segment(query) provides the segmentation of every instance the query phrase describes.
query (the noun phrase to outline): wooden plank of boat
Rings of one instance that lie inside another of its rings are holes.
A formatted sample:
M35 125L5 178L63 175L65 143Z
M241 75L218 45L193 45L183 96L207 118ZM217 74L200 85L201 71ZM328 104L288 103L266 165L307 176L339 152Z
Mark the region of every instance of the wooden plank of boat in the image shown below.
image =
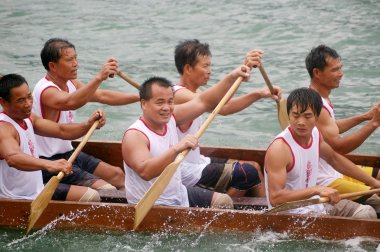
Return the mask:
M257 162L262 166L263 166L265 154L265 150L261 149L236 148L232 147L224 147L202 146L201 149L201 153L206 156L207 156L236 159L243 160L253 160ZM121 143L119 142L89 141L84 148L83 151L96 157L97 157L106 162L112 164L116 166L123 167L122 157L121 152ZM348 154L345 156L356 164L361 165L375 167L380 167L380 156L364 154ZM77 146L79 142L74 140L73 145Z
M249 232L262 231L272 231L282 233L286 233L295 238L303 238L313 236L325 239L346 239L359 236L366 236L380 239L380 220L363 220L338 217L322 217L278 214L272 215L261 215L251 211L191 208L169 207L154 207L147 215L137 231L167 231L184 233L189 232L212 231L216 232L229 230ZM110 230L116 230L131 231L133 226L134 210L133 205L116 203L85 203L52 201L44 213L36 223L35 228L43 228L50 223L49 227L56 229L67 229L99 231ZM26 229L31 201L0 199L0 227Z

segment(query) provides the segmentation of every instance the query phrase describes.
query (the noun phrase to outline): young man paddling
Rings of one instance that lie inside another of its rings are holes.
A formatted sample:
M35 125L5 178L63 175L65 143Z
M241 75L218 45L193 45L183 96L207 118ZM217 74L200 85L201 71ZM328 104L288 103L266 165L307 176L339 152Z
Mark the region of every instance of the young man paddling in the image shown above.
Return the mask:
M98 89L102 82L106 80L112 74L117 74L118 62L112 58L108 59L98 74L86 85L77 79L77 74L78 64L76 51L74 45L66 40L54 38L46 42L41 52L41 57L42 63L47 71L46 76L39 81L34 88L33 95L35 101L33 107L33 112L42 117L55 122L66 123L72 123L74 120L75 110L80 108L88 102L98 102L110 105L123 105L135 102L139 99L137 94L122 93L110 90L102 90ZM105 180L117 188L124 189L124 173L120 168L106 163L86 154L82 153L77 159L86 158L78 162L80 168ZM73 148L70 141L54 138L37 136L37 142L40 147L40 154L43 158L52 159L63 158L68 159L73 151ZM44 182L47 182L53 174L43 171ZM115 187L105 187L97 189L111 189Z
M380 103L376 106L367 112L353 117L335 120L334 109L330 99L330 95L333 89L338 88L343 75L341 58L335 50L325 45L320 45L312 49L305 60L307 70L311 78L310 88L318 92L322 98L323 106L320 116L316 124L326 142L336 151L342 154L346 154L353 151L361 145L380 125ZM328 186L336 189L341 193L345 193L368 190L370 188L361 182L342 175L322 159L320 163L320 171L318 180L318 184L322 186ZM362 169L375 178L380 179L379 168L366 167ZM345 132L365 121L369 121L357 131L341 136L340 134ZM374 203L380 204L380 200L377 195L374 195L366 202L370 204ZM365 196L360 200L365 200L369 196Z
M179 105L174 105L174 99L173 88L170 82L164 78L154 77L144 82L140 88L140 96L142 112L142 117L129 127L122 140L122 152L124 163L126 196L129 203L136 204L144 195L157 178L169 164L173 162L179 153L188 148L194 149L199 145L197 140L193 135L188 135L180 140L178 138L176 127L188 123L203 113L210 110L216 106L235 80L241 75L247 80L250 69L246 66L241 66L230 73L216 85L208 89L196 98L186 103ZM195 187L185 187L182 182L181 175L181 169L177 169L171 181L155 203L158 205L227 208L233 208L232 199L226 194L214 193L208 190Z
M320 204L297 209L293 210L294 213L314 213L319 214L326 213L330 215L360 218L377 218L376 212L371 206L365 205L361 205L355 202L347 200L340 200L339 191L328 187L317 186L317 177L318 179L320 157L340 172L360 180L374 188L380 188L380 182L365 173L356 167L353 163L343 156L334 151L323 139L315 126L322 108L322 101L318 93L311 89L307 88L300 88L291 92L287 99L287 109L289 117L290 126L276 137L267 150L265 158L265 178L268 206L275 206L286 202L306 199L312 197L320 196L329 197L331 203L336 205L329 205L325 208Z
M247 190L255 187L257 196L264 196L265 192L264 188L261 183L263 176L259 164L253 161L241 161L201 156L199 147L194 150L192 150L181 164L183 183L188 186L197 186L225 193L235 197L244 196ZM180 75L179 84L174 86L175 95L174 100L175 104L181 104L190 101L200 95L199 88L207 84L211 75L211 54L208 43L200 43L197 39L181 41L175 48L175 62L177 70ZM275 86L274 89L277 95L272 96L268 88L258 89L248 94L238 97L231 98L222 109L220 115L229 115L241 111L260 99L271 97L275 99L281 98L281 89ZM188 134L195 134L199 129L203 122L202 115L187 123L177 127L180 140ZM246 57L246 61L253 61L256 67L261 64L262 52L259 50L251 50Z
M32 108L33 98L26 81L22 76L15 74L8 74L0 78L0 103L3 109L0 115L0 198L27 199L33 200L40 193L43 188L42 174L41 170L56 174L61 171L69 175L63 178L62 181L77 180L79 177L86 180L88 186L104 186L106 182L97 178L84 176L82 171L75 169L72 170L72 165L63 159L52 161L43 159L39 159L39 149L35 139L35 134L45 136L66 139L76 139L86 134L95 121L99 118L99 128L105 124L105 114L99 110L92 114L87 123L59 124L43 119L31 112ZM99 194L94 190L86 186L72 186L60 183L52 198L56 200L89 201L100 201Z

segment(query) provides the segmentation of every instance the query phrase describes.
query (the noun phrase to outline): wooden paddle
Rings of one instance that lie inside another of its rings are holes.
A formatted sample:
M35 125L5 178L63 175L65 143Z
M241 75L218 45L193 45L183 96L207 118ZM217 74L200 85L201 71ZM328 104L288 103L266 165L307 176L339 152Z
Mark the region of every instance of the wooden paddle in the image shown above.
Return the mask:
M53 176L44 187L44 188L40 193L33 201L31 204L31 208L30 212L28 228L26 233L28 234L47 206L53 195L60 181L64 176L64 174L61 170L57 176ZM83 138L83 139L69 158L68 162L72 163L77 157L82 149L89 139L92 134L99 124L97 119Z
M283 98L279 101L276 100L278 113L278 117L279 123L282 129L284 129L289 125L289 121L287 111L287 100L284 98ZM265 82L273 96L274 92L273 86L270 81L266 72L262 64L259 67L259 69L265 81Z
M139 89L140 85L140 84L136 82L120 71L118 71L118 75L123 79L133 86L137 89Z
M280 205L280 206L273 208L261 214L270 214L288 210L295 209L297 208L315 204L325 203L329 202L329 198L327 197L321 197L319 198L315 198L303 200L294 201L285 203ZM380 193L380 188L376 189L374 189L365 191L361 191L357 192L342 194L340 195L341 199L346 199L353 198L359 196L369 195L371 194Z
M149 189L135 207L135 214L134 225L133 229L135 230L139 225L142 221L155 202L164 190L170 181L179 165L191 149L186 149L180 153L177 157L175 161L168 165ZM202 125L195 135L198 140L213 120L230 98L236 91L244 78L239 77L233 84L207 119Z

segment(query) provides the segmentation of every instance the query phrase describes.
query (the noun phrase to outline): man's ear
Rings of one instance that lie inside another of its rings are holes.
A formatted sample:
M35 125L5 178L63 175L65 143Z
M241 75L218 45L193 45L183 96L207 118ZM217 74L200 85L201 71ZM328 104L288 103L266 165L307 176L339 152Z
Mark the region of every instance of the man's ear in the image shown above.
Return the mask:
M317 68L313 68L313 77L315 78L319 78L321 71Z
M56 64L55 63L50 61L48 64L49 68L49 71L55 71L56 67Z
M184 74L189 72L193 69L192 68L189 64L185 64L183 71Z
M7 101L1 97L0 98L0 104L4 109L7 103Z

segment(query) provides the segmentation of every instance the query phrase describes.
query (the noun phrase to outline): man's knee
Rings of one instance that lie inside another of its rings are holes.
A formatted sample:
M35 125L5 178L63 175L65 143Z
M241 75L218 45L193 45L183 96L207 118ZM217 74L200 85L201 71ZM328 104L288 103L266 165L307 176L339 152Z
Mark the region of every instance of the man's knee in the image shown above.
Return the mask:
M366 219L377 219L377 214L375 210L371 206L367 205L360 205L355 211L352 216L353 218Z
M226 209L233 209L234 207L232 198L229 195L220 193L215 193L214 196L214 198L211 203L211 208Z
M91 188L88 188L87 190L82 196L79 200L79 202L100 202L101 199L99 193L95 190Z

